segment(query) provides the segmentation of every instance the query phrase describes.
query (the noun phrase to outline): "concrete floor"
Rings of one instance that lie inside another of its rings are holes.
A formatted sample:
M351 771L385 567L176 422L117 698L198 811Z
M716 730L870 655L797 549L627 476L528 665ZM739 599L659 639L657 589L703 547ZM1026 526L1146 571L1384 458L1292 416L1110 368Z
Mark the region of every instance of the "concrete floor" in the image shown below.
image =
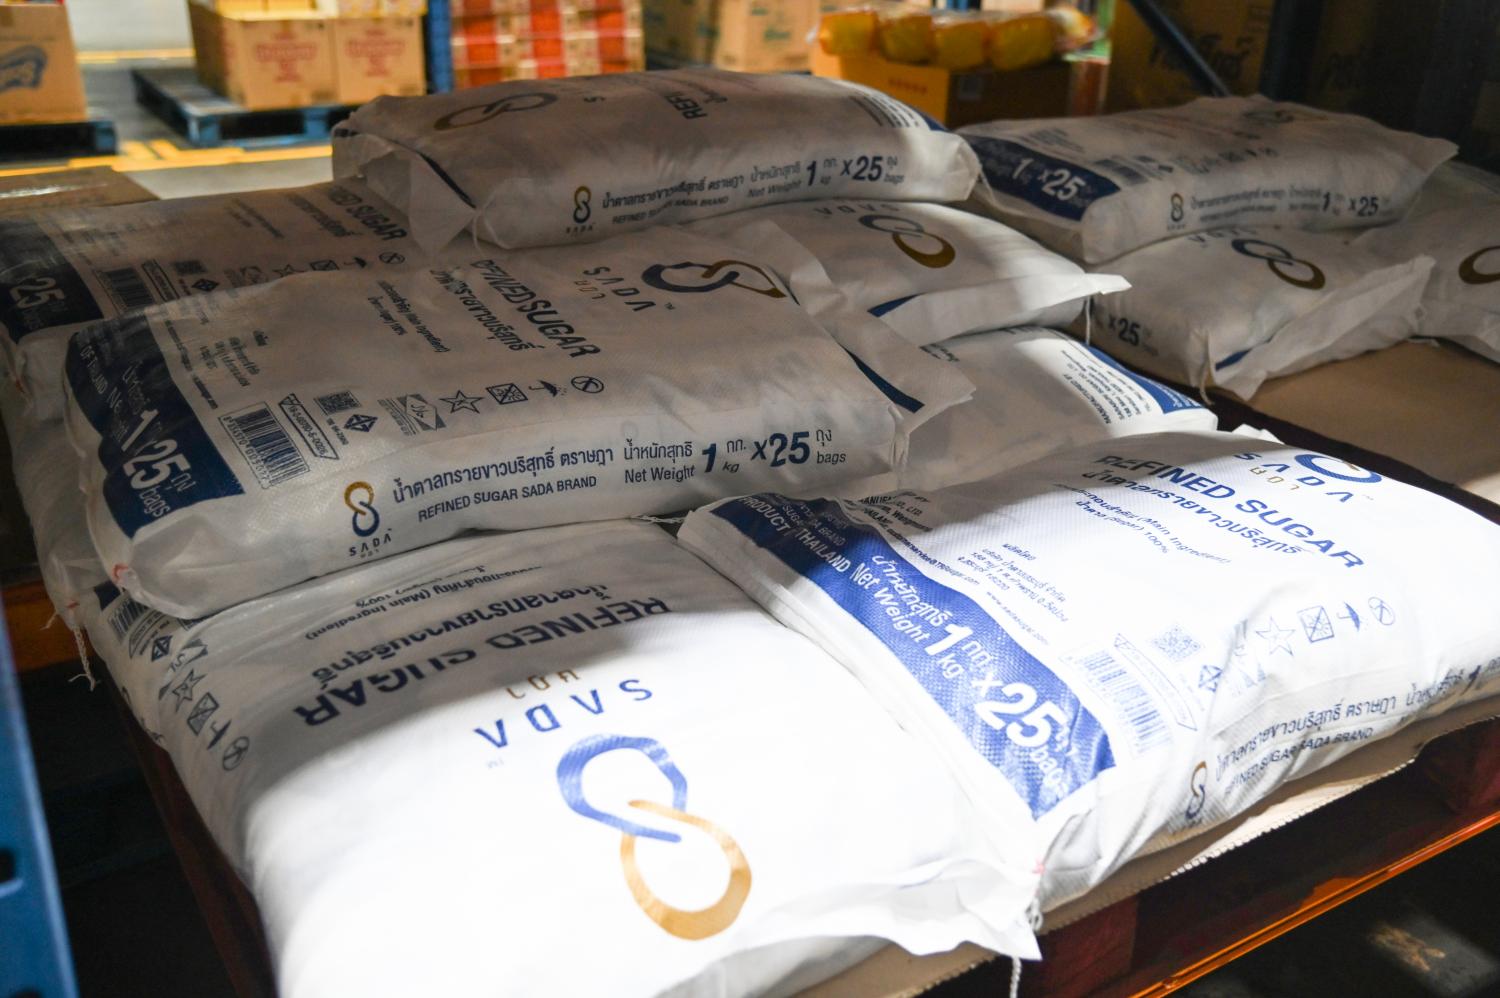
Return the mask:
M210 166L178 165L202 156L182 135L136 102L129 72L135 66L190 66L187 59L147 59L84 65L83 76L92 116L114 121L122 150L127 152L109 164L160 197L166 198L310 184L331 179L330 159L325 153L307 158L309 148L326 148L326 141L255 151L255 155L268 161ZM68 165L67 159L9 160L0 163L6 173ZM185 155L164 159L149 148L156 142L168 142L172 150Z

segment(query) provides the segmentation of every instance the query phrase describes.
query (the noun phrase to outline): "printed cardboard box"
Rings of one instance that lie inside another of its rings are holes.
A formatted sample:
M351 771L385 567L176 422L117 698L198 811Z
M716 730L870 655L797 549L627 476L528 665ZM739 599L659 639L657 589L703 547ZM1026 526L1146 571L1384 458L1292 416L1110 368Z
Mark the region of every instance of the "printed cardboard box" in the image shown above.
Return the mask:
M760 72L807 71L810 51L808 37L824 13L850 5L839 0L644 0L645 46L652 57L671 64L705 63L739 71Z
M426 92L425 66L420 18L381 17L377 18L341 18L333 22L333 43L338 102L349 104L363 103L382 95L419 96Z
M1062 60L1012 72L998 72L988 69L960 73L937 66L904 64L890 61L878 55L831 56L814 43L810 67L815 75L834 77L870 86L897 98L950 128L1001 118L1059 117L1068 114L1072 66Z
M0 123L56 122L84 120L87 116L87 105L66 10L61 4L0 5Z
M1179 26L1233 93L1243 95L1257 92L1275 0L1219 0L1213 3L1197 3L1190 0L1161 0L1162 11ZM1174 55L1161 45L1128 3L1118 3L1112 33L1112 50L1106 107L1110 111L1177 105L1202 95Z
M222 15L199 5L189 5L199 78L207 85L250 110L337 103L332 20L318 15Z

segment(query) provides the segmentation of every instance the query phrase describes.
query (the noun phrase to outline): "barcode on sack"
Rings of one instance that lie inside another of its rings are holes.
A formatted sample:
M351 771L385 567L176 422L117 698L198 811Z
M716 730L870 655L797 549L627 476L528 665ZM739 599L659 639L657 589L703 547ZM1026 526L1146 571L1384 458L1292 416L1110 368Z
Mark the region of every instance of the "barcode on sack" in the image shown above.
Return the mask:
M1147 178L1135 167L1116 159L1103 159L1095 161L1094 165L1102 171L1106 172L1115 178L1122 180L1130 185L1138 185L1146 182Z
M126 599L121 607L110 617L110 625L116 640L123 641L131 626L149 611L147 607L132 600Z
M359 408L360 403L352 392L346 390L315 397L315 401L325 415L333 415Z
M265 403L220 417L220 421L242 454L263 489L270 488L307 473L310 469L290 436Z
M1168 729L1151 696L1138 680L1106 650L1079 659L1091 685L1112 704L1131 726L1134 747L1139 753L1168 741Z
M121 311L154 305L155 301L148 286L139 273L132 266L97 272L107 292Z

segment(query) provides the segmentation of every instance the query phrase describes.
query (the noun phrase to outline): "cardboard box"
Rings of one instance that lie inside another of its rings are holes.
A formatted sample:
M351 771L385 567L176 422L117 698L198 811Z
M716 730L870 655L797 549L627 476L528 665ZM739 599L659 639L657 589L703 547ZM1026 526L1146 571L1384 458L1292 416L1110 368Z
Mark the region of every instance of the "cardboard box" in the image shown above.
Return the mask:
M0 216L24 214L66 206L105 206L156 200L155 195L126 176L108 167L91 167L50 172L0 177Z
M208 86L250 110L337 103L332 21L319 15L222 15L194 3L189 8L199 78Z
M878 55L830 56L814 43L810 68L814 74L848 80L878 89L923 112L951 129L976 122L1006 118L1058 117L1068 114L1072 67L1061 60L1013 72L999 72L989 69L959 73L939 67L891 62Z
M0 123L33 123L79 121L87 118L87 105L80 71L65 8L57 4L28 4L24 5L0 5Z
M673 64L706 63L729 69L752 72L806 71L809 67L810 46L807 39L824 13L849 5L836 0L648 0L644 0L645 46L653 57Z
M349 104L363 103L381 95L420 96L426 92L425 62L420 18L379 17L362 19L342 18L333 21L333 40L337 102Z
M1234 94L1249 94L1257 92L1275 0L1218 0L1212 3L1199 3L1192 0L1161 0L1161 8L1185 33ZM1107 103L1108 111L1178 105L1202 95L1176 58L1160 45L1129 4L1116 4Z
M1376 61L1376 43L1382 29L1382 11L1378 4L1324 4L1321 13L1318 42L1313 55L1306 97L1309 104L1332 110L1356 110L1369 88Z
M191 0L194 5L203 7L214 12L227 15L264 13L266 9L266 0Z
M504 79L535 79L644 69L644 50L640 7L628 0L593 0L600 5L590 8L569 0L496 0L505 10L459 16L453 20L451 47L457 86L472 86Z
M380 16L383 12L382 0L317 0L317 8L324 16L343 18L368 18Z
M427 12L427 0L263 0L267 3L277 3L298 4L305 8L310 3L313 8L326 16L345 18L398 17L419 17Z

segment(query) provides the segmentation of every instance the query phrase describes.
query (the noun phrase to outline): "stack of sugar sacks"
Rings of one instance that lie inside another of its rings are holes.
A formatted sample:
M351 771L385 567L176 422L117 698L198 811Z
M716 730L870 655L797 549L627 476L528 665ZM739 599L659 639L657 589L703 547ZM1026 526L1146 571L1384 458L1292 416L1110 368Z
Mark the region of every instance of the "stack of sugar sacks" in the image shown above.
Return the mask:
M741 243L653 224L655 211L613 227L581 218L622 200L597 181L566 191L574 233L530 239L479 227L488 243L444 229L415 165L382 160L336 182L392 198L408 265L368 265L192 294L50 336L67 343L65 362L27 359L29 383L63 388L68 436L82 458L85 517L109 584L85 605L93 634L142 724L162 737L217 838L263 905L283 991L316 994L343 987L366 932L333 946L320 912L368 911L363 857L422 833L387 805L421 792L434 829L475 818L473 845L450 852L485 898L508 882L491 826L471 802L527 815L514 849L565 848L535 867L537 893L603 828L623 836L600 855L632 848L622 867L585 880L549 922L524 907L537 974L558 973L555 947L580 909L600 913L592 938L618 937L639 963L622 985L634 993L815 978L863 951L837 940L878 936L923 952L970 941L1034 956L1025 914L1036 880L964 816L968 805L935 757L909 744L855 682L751 608L652 528L586 524L505 538L454 539L474 529L518 529L671 511L755 489L862 494L899 485L910 434L973 391L963 376L844 301L805 246L768 221L749 252ZM796 164L778 163L771 122L805 118L868 160L844 179L819 182L825 197L961 200L977 172L967 145L886 98L842 84L701 73L606 83L558 82L552 101L609 102L617 153L651 111L694 125L710 114L741 139L714 151L683 141L688 173L784 189ZM408 105L436 133L451 133L533 109L507 97L468 94ZM806 733L778 751L820 768L790 800L804 831L779 811L784 776L747 741L768 722ZM654 642L649 658L676 661L701 692L665 695L634 674L628 633ZM359 987L400 991L432 966L389 950L360 957ZM446 931L447 981L459 988L494 976L481 947ZM689 182L641 163L635 205L683 199ZM504 753L522 782L490 793L492 764L460 766L454 749L468 745ZM912 835L870 808L909 806L921 791L921 809L955 816ZM358 846L327 841L327 810L368 811ZM352 119L338 149L371 148L387 101ZM390 917L466 901L455 891L427 898L397 890ZM512 165L535 177L551 141L531 129L532 149L509 143ZM701 641L722 640L727 619L742 619L743 668ZM1086 297L1091 278L1065 268L1081 284L1014 311L1032 313ZM453 884L416 856L399 866L402 882ZM797 672L797 705L814 723L790 711L769 658ZM581 677L590 687L522 704L559 677ZM819 790L833 780L883 782L838 801ZM486 178L473 203L494 204L504 179ZM564 741L568 711L599 728ZM692 747L707 716L718 756ZM469 174L433 152L445 185ZM733 803L698 802L702 785L718 785ZM152 271L125 250L108 269ZM614 728L615 699L642 706ZM456 710L472 716L438 744ZM763 709L744 697L757 683L768 695ZM571 143L570 161L587 160L588 144ZM738 693L715 707L712 689Z
M1098 299L1095 317L1099 343L1117 357L1158 376L1195 386L1216 384L1249 398L1265 379L1392 344L1415 333L1433 258L1422 253L1379 253L1341 238L1348 230L1390 223L1402 216L1434 169L1456 151L1452 143L1386 129L1366 119L1257 98L1204 98L1176 108L1123 113L1099 118L989 123L962 130L982 161L985 178L973 205L1074 257L1130 280L1131 291Z

